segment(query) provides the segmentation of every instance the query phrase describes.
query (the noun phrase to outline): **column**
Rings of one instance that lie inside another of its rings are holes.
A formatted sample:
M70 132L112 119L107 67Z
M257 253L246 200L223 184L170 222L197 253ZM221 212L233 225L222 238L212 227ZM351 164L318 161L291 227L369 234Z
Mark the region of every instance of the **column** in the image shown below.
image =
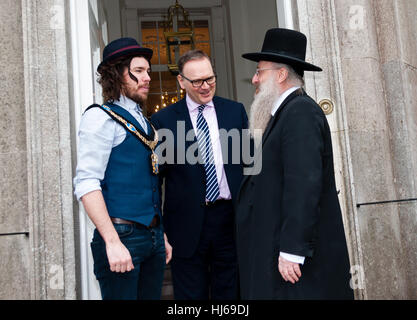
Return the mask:
M70 70L69 65L71 57L68 45L69 41L66 27L70 26L69 19L68 2L63 0L22 0L25 107L26 126L29 233L32 263L30 273L32 299L75 299L76 278L75 273L74 220L72 185L72 172L70 112Z

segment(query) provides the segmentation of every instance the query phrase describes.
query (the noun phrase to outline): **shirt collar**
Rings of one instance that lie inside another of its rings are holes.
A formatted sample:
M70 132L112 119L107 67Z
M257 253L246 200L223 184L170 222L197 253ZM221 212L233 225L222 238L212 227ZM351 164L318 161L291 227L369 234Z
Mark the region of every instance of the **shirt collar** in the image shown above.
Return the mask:
M271 112L272 116L274 116L279 109L282 104L289 95L290 95L295 91L301 87L292 87L284 92L278 99L274 104L274 107Z
M133 111L137 109L137 108L141 111L142 111L141 107L135 102L131 99L123 95L121 95L119 99L120 100L115 100L114 103L122 107L127 110Z
M199 104L192 100L192 99L187 93L186 95L186 102L189 112L192 112L196 110L201 104ZM207 107L214 107L214 105L213 101L211 101L204 105Z

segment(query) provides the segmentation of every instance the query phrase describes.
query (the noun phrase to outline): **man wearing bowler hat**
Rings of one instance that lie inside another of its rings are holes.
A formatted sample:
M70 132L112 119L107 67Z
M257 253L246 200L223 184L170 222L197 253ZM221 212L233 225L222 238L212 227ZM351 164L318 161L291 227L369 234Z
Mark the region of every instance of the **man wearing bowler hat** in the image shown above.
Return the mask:
M244 54L244 58L257 62L257 69L252 81L256 91L250 114L250 128L255 138L259 138L262 144L262 171L257 175L247 175L242 182L236 205L237 248L242 299L353 299L353 292L350 286L349 259L341 213L335 183L331 135L326 117L320 107L304 90L304 71L323 71L319 68L305 61L307 39L302 33L291 30L276 28L267 31L261 52Z
M103 89L104 105L91 105L82 116L79 130L78 163L74 181L76 198L81 200L88 215L96 227L91 245L94 262L94 272L99 283L103 299L131 300L144 299L149 300L160 299L165 265L169 261L171 253L169 244L165 243L161 217L161 207L157 160L154 151L158 138L156 131L142 113L148 94L150 83L150 61L153 53L151 49L141 47L133 38L121 38L107 45L103 53L103 60L97 70L100 75L99 82Z

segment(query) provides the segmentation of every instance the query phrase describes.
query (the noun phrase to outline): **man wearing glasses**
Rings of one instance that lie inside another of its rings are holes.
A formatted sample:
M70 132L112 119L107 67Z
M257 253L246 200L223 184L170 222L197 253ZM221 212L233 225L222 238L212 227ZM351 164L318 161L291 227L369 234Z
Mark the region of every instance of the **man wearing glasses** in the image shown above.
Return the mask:
M182 89L186 91L186 98L164 109L152 116L151 121L157 129L167 129L174 134L175 160L160 166L160 177L165 180L164 223L166 233L173 248L173 258L171 265L175 299L200 300L225 300L237 298L237 262L234 236L234 214L233 203L243 176L242 161L233 162L232 145L221 137L220 130L237 130L242 138L242 130L247 128L248 120L243 104L215 96L216 86L216 77L209 57L203 51L195 50L186 53L178 60L179 74L177 78ZM193 145L197 146L200 162L190 161L190 154L186 152ZM186 134L191 131L193 140ZM185 135L179 131L185 127ZM227 160L222 153L223 147Z

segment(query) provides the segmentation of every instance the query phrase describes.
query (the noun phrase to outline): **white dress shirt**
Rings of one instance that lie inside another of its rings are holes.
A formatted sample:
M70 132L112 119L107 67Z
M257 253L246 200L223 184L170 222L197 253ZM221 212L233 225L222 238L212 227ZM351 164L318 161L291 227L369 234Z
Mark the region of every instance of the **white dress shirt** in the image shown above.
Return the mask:
M281 95L280 96L274 104L274 107L271 112L272 116L274 116L279 109L286 98L298 89L301 87L293 87L287 90Z
M218 199L222 199L231 200L231 193L228 185L224 167L218 124L217 117L213 101L208 102L210 103L205 104L206 106L203 111L203 115L208 125L210 133L210 137L212 145L214 159L217 177L220 193ZM186 97L186 101L189 113L194 130L197 136L197 124L198 108L200 105L192 100L187 93Z
M74 181L75 194L78 201L84 195L92 191L101 190L100 182L104 177L108 162L112 149L123 142L127 134L126 129L116 122L105 112L98 108L92 108L82 116L79 129L79 139L76 174ZM122 95L119 100L114 101L114 103L128 111L139 123L147 134L147 122L136 102Z
M301 87L292 87L284 92L278 99L275 103L273 108L271 112L272 116L274 116L281 106L285 99L295 91ZM285 259L291 262L300 264L304 264L305 260L305 257L291 254L283 252L280 252L280 256Z

